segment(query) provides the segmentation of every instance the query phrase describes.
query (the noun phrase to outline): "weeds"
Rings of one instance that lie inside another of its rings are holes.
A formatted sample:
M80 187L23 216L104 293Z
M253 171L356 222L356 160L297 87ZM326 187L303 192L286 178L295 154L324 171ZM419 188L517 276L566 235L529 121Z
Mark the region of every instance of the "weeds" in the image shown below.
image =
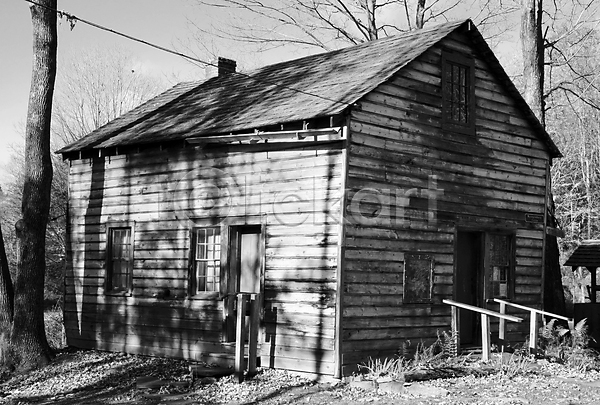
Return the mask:
M366 371L366 378L372 380L387 378L398 381L403 380L405 374L419 370L427 369L446 368L450 366L454 366L457 350L456 344L457 340L457 336L452 333L438 331L437 340L430 344L423 342L418 343L415 350L412 354L410 348L411 344L410 340L405 341L400 347L398 356L392 358L380 359L369 358L369 361L358 365L359 370Z
M498 365L497 363L498 373L505 378L512 379L518 375L522 375L527 373L530 369L531 361L531 357L513 353L508 356L501 354L498 358Z
M471 355L463 356L456 356L458 349L456 345L457 339L456 334L438 330L437 339L432 343L419 342L411 351L411 343L408 339L401 345L398 356L386 359L369 359L368 363L359 365L359 369L367 372L366 378L374 380L385 378L400 380L406 373L412 373L416 375L424 373L428 376L434 378L455 373L482 373L481 362L473 362ZM542 358L561 363L577 372L584 372L600 369L600 360L597 352L587 347L590 339L585 319L570 328L557 324L556 320L552 320L539 331L539 354ZM516 346L513 354L502 353L492 362L489 371L509 379L532 372L532 364L535 360L534 356L529 354L528 344ZM416 378L413 374L407 378Z
M410 361L409 361L402 357L397 357L393 358L377 359L369 358L369 362L358 365L359 370L367 370L367 378L371 380L376 381L383 379L388 379L394 381L403 381L405 373L410 370Z
M63 322L63 314L62 309L58 303L50 309L45 311L44 316L45 330L48 343L54 349L59 349L66 346L66 340Z
M556 323L556 319L553 319L540 329L538 344L545 356L555 361L563 363L576 370L581 372L600 368L600 361L598 360L597 353L592 349L588 348L590 337L588 331L587 320L583 319L571 328L567 328L562 325Z

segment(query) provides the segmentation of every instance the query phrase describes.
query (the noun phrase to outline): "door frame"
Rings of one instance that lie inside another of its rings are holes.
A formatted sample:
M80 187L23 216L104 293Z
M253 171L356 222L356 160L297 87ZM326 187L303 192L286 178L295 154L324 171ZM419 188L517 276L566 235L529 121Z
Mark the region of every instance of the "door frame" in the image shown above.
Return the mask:
M242 230L253 228L260 231L259 248L259 256L261 260L260 266L259 285L259 324L259 343L263 332L264 306L264 287L266 260L266 225L263 223L244 223L233 223L226 226L227 239L225 247L226 249L226 265L224 271L225 275L223 289L224 302L223 313L223 338L225 342L235 342L235 324L236 320L235 301L236 295L239 291L239 278L237 266L239 258L238 253L241 240L238 236Z
M487 301L493 297L492 284L492 268L490 264L490 251L488 243L490 234L510 236L510 242L509 251L510 257L509 259L510 267L508 292L509 298L514 298L516 255L516 228L496 228L474 227L456 227L454 235L453 286L460 282L458 278L458 233L475 233L480 235L479 252L480 257L478 260L480 268L476 275L478 284L475 299L476 305L480 304L481 307L487 308ZM472 331L475 345L480 336L477 329L479 324L479 316L475 316L475 320L473 323L474 330ZM457 295L457 289L453 287L453 300L461 302L460 298ZM460 335L459 337L459 347L460 345Z

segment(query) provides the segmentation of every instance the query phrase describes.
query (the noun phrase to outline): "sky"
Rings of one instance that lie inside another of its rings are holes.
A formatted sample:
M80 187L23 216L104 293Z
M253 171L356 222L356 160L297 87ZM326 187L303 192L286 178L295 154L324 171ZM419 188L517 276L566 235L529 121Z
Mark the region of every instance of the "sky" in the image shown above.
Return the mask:
M200 25L210 23L207 16L194 0L58 0L58 9L78 17L167 48L189 53L185 48L185 43L190 41L188 18ZM7 181L7 166L14 147L22 148L24 144L24 134L31 74L32 46L32 30L29 4L23 0L8 0L3 3L3 10L0 14L0 62L0 186ZM71 31L68 21L58 19L58 69L61 69L60 60L65 55L73 55L92 47L117 47L131 53L150 75L162 76L172 85L179 81L204 79L204 70L180 57L89 26L79 21ZM266 63L272 63L298 56L297 55L281 53L259 58L248 55L242 55L242 64L238 59L238 66L254 67ZM219 56L232 57L235 53L232 49L219 51Z
M32 44L32 31L29 4L22 0L10 0L3 3L3 10L0 14L0 97L0 185L6 182L8 165L13 147L22 148L31 74ZM190 39L188 17L200 25L211 24L205 12L192 0L58 0L58 8L73 15L167 48L183 50L182 43ZM67 20L59 20L58 31L58 69L61 70L61 57L68 54L72 56L89 48L99 46L118 47L131 53L149 74L162 75L174 84L178 81L204 78L204 71L182 58L78 22L72 31ZM297 57L302 55L279 52L258 58L250 55L236 55L234 59L242 58L242 66L250 67ZM233 57L230 49L219 52L222 56ZM515 50L511 44L504 44L507 49Z
M24 144L23 135L26 118L31 74L32 46L32 31L29 4L22 0L11 0L3 3L3 10L0 14L0 55L4 55L0 61L0 166L6 165L11 154L11 144L20 147ZM174 48L182 40L186 38L187 17L196 11L191 1L124 0L58 0L58 8L76 16L168 48ZM67 20L58 21L58 48L59 70L61 55L68 53L72 55L99 44L109 47L116 46L130 51L146 70L181 80L201 79L203 74L202 70L179 57L86 25L80 22L71 30ZM5 175L0 167L0 185Z

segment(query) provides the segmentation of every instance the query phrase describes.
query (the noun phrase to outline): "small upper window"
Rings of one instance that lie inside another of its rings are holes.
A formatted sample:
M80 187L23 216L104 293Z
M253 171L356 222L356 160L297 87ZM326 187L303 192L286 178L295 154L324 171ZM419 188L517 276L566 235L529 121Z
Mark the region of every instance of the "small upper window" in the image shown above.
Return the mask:
M473 60L461 55L448 52L442 53L442 93L443 99L442 118L443 128L458 132L470 134L474 132L475 128L474 105L474 67Z
M496 234L489 234L487 242L489 251L489 256L488 260L491 267L490 275L491 293L492 298L511 298L514 284L514 268L512 264L513 251L512 246L512 239L510 235Z
M108 227L108 234L107 261L107 269L106 292L130 292L132 285L133 253L132 227Z
M195 295L199 293L210 292L219 292L220 288L221 236L219 227L195 228L192 234L192 241L190 285L190 294Z

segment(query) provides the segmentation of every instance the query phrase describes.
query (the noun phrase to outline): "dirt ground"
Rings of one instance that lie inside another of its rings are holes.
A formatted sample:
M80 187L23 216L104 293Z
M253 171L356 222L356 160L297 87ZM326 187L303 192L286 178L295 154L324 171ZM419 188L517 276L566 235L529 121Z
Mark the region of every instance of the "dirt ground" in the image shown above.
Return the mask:
M458 370L446 370L441 378L406 383L402 393L387 393L379 390L356 388L346 381L315 382L286 372L274 370L261 370L257 376L239 384L230 376L216 379L211 377L192 379L188 362L94 351L66 351L59 353L55 361L45 368L21 375L4 375L0 383L0 403L11 404L253 404L395 404L577 404L600 404L600 372L577 373L560 365L543 361L538 362L529 371L512 376L495 372L487 366L487 373L465 373ZM155 384L144 384L149 381Z

